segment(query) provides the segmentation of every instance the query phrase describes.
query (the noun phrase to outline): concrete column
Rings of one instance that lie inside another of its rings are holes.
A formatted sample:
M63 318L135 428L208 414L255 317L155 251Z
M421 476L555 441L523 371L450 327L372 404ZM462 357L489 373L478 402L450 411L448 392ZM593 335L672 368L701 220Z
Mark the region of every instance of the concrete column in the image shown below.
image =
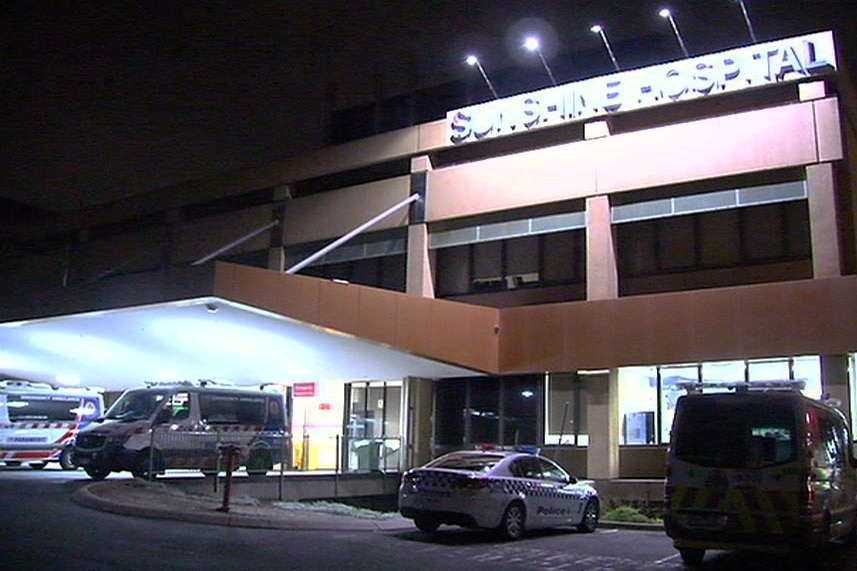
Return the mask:
M820 358L822 393L825 396L840 402L839 408L850 420L851 416L851 405L849 379L848 355L822 355Z
M842 272L841 243L837 219L837 212L834 176L832 165L828 163L806 166L806 175L808 191L808 202L813 268L813 274L815 278L840 276Z
M587 407L587 430L589 437L589 443L587 449L587 477L595 479L613 479L619 477L619 453L620 421L618 395L618 369L586 375Z
M609 196L596 196L587 198L586 203L587 226L586 230L587 248L587 300L612 299L618 298L618 274L613 232L611 221Z
M429 248L429 235L427 226L424 219L425 201L427 197L427 175L433 168L430 156L419 156L411 159L411 193L421 195L421 201L414 204L411 211L411 224L408 229L408 239L406 281L406 293L426 297L435 297L433 263L432 254Z
M429 461L433 456L432 444L433 440L433 424L432 420L433 406L433 393L434 389L433 380L413 377L407 377L404 381L404 391L406 408L405 423L406 429L402 432L405 439L403 443L404 461L403 469L419 466Z
M433 266L431 262L431 253L428 247L428 232L426 223L408 226L408 237L406 287L406 293L431 298L435 297Z

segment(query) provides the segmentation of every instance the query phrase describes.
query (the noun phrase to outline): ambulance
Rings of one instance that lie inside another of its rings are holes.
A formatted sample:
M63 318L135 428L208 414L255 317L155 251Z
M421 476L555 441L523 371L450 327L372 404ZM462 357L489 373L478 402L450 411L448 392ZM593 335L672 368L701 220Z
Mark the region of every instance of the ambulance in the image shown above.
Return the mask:
M80 430L103 414L103 397L98 391L81 388L56 388L49 384L15 379L0 380L0 461L9 466L28 464L31 468L42 469L49 462L58 462L63 469L70 470L77 468L73 453L75 438Z
M835 404L804 397L801 380L739 383L702 383L685 386L689 393L678 398L668 453L665 493L665 530L687 565L701 564L707 549L785 552L792 550L821 548L834 539L852 539L857 533L857 462L854 458L849 423Z
M136 477L150 479L168 469L198 469L206 473L218 472L224 467L226 450L233 449L232 461L235 468L243 466L248 474L262 476L287 455L290 439L286 430L288 415L284 393L249 389L203 381L163 385L157 384L126 390L103 416L80 433L75 443L75 459L91 478L101 480L112 472L129 471Z

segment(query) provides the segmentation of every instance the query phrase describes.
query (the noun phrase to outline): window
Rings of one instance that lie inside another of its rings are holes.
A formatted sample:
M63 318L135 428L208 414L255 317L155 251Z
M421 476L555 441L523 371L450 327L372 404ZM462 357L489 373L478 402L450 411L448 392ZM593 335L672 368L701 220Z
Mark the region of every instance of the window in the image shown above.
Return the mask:
M795 410L791 403L773 403L756 400L743 402L728 402L705 398L684 401L679 412L681 429L675 436L674 447L676 458L706 467L735 468L753 468L792 461L796 458L798 436L795 424L796 417Z
M655 425L657 405L657 367L627 367L619 370L618 377L619 398L622 429L620 444L655 444Z
M619 407L622 421L620 445L632 445L665 444L670 442L672 425L678 398L686 393L685 383L725 383L799 379L805 381L804 394L812 398L819 398L821 394L821 373L819 356L804 356L751 360L724 361L645 367L625 367L619 369ZM732 392L728 387L710 387L705 389L705 393ZM553 419L556 413L551 408L549 418Z
M585 283L585 231L576 229L566 231L436 248L436 275L437 295L441 297L524 288L578 284Z
M448 379L437 382L435 393L435 444L440 447L459 448L479 444L486 444L506 446L539 444L543 422L540 412L543 406L543 396L540 377L531 375L470 379Z
M71 422L76 420L78 413L81 409L81 399L77 397L58 397L35 395L28 395L24 396L8 395L5 405L8 411L10 422L34 421Z
M248 395L205 393L199 393L200 419L210 424L231 424L266 425L266 400L264 396L252 396Z
M545 444L584 445L588 442L587 435L587 394L584 381L574 373L550 373L547 379L548 394L547 407L548 430L545 439Z

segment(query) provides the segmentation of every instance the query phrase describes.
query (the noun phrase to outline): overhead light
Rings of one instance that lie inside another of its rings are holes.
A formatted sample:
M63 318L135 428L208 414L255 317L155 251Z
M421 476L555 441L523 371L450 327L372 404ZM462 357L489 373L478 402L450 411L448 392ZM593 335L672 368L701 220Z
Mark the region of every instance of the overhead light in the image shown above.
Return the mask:
M498 95L493 85L488 77L477 56L473 55L468 55L465 61L468 65L477 67L482 77L495 99L499 99Z
M685 57L689 57L689 54L682 37L677 26L676 22L669 9L665 8L660 10L659 15L669 21L675 36L683 53L684 53Z
M601 38L604 45L613 64L616 71L620 71L620 67L614 54L611 46L607 38L602 26L596 24L589 29L594 33L598 34Z
M550 80L553 86L556 86L556 82L554 76L543 55L540 48L540 43L537 37L531 36L526 38L523 47L529 51L537 53L542 64L549 77Z

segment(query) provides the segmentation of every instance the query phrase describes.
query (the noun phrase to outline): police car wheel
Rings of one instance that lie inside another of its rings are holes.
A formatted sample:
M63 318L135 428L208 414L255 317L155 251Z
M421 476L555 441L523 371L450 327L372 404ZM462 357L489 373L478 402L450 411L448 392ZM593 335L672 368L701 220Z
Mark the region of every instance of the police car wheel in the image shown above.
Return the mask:
M429 517L425 516L415 517L414 522L418 529L426 533L431 533L435 532L438 528L440 524L436 519Z
M578 524L577 529L582 532L589 533L594 532L597 527L599 518L599 506L597 500L591 498L586 504L581 522Z
M73 447L65 447L61 453L59 460L60 467L64 470L74 470L78 467L75 461L74 456Z
M704 549L694 548L680 548L679 553L683 562L688 565L697 565L701 563L704 557L705 551Z
M525 511L524 506L520 503L516 502L509 505L506 509L504 513L498 530L504 539L517 540L523 535L525 524Z

